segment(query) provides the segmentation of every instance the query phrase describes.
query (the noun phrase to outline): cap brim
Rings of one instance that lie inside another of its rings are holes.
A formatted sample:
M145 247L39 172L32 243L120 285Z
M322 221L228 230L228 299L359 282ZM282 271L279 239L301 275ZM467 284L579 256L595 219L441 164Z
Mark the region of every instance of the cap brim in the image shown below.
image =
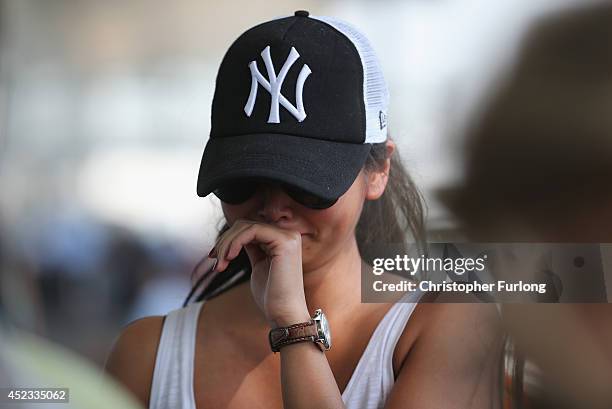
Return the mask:
M255 134L213 138L208 141L201 162L198 179L197 194L204 197L223 184L236 179L249 178L266 178L293 185L326 200L334 200L343 195L350 187L366 161L371 145L329 141L281 134Z

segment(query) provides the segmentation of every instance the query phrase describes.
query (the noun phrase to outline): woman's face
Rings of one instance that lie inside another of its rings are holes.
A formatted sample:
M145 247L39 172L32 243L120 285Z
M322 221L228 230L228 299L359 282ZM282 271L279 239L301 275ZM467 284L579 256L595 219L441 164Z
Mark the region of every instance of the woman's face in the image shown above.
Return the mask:
M286 194L280 186L262 184L254 196L242 204L234 205L222 202L222 208L227 221L230 226L238 219L245 219L267 223L283 228L299 231L302 236L302 257L304 270L308 271L317 267L350 245L355 236L355 229L365 200L374 200L381 196L386 185L388 172L388 165L379 172L362 170L346 193L330 208L319 210L311 209L299 204ZM387 150L393 152L393 148Z

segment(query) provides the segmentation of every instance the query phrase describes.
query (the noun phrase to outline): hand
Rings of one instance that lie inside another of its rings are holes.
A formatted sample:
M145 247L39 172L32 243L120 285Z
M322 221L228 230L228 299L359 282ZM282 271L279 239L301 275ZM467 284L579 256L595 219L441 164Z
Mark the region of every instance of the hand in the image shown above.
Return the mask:
M301 233L292 230L282 229L272 225L246 220L237 220L221 237L215 246L215 251L218 261L216 267L216 271L222 271L226 269L230 261L237 257L244 246L252 267L251 284L251 290L255 301L272 327L285 326L310 320L305 299L303 282Z

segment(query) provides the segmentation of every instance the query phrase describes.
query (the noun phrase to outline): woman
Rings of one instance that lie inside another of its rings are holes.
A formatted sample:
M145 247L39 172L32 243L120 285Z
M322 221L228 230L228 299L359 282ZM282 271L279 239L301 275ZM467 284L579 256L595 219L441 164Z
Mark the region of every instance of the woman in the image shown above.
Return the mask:
M500 342L495 307L483 305L417 304L416 296L405 296L402 303L360 303L362 267L367 274L370 245L403 242L408 228L418 240L423 238L420 197L401 166L393 142L387 139L387 90L376 58L366 38L348 24L298 11L294 16L273 20L248 30L230 46L219 69L212 109L212 131L201 162L197 193L203 197L213 192L220 198L227 225L209 256L216 259L213 273L203 276L207 286L196 302L165 317L150 317L134 322L124 330L109 358L108 368L150 408L396 408L497 407L498 355ZM319 308L327 318L334 345L320 312L310 317Z

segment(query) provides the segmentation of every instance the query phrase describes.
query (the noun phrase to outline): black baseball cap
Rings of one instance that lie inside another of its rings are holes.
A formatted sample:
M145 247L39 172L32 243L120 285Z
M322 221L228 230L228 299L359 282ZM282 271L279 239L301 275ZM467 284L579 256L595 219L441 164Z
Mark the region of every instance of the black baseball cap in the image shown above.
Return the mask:
M364 164L372 144L387 141L387 122L388 92L379 63L369 42L358 30L346 23L332 18L310 16L307 11L296 11L295 15L266 22L247 30L230 46L219 68L212 106L211 133L203 154L198 177L197 192L199 196L206 196L220 186L238 179L264 178L293 185L324 199L337 199L348 190Z

